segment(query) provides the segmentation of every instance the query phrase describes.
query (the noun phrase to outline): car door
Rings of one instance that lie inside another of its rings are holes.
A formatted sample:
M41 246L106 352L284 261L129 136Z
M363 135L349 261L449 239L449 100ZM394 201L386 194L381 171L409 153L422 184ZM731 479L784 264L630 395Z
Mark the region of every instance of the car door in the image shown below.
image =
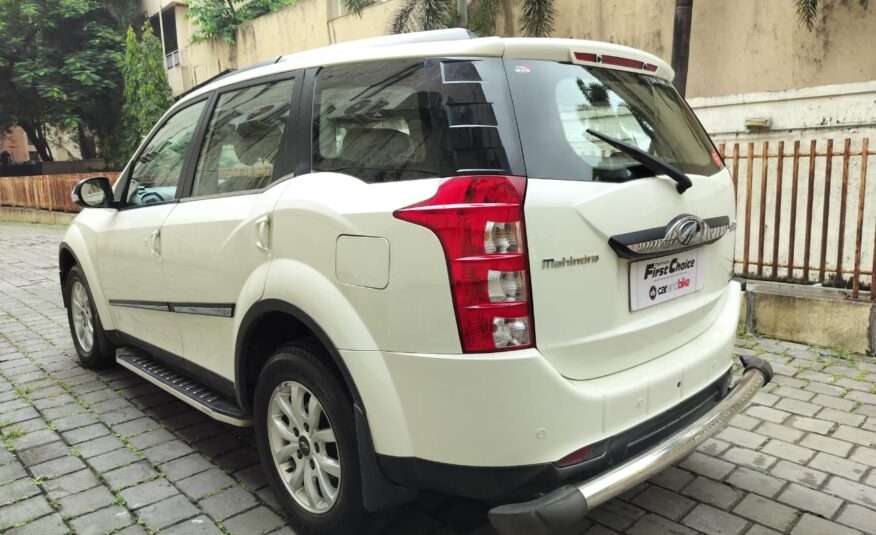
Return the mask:
M293 128L286 128L295 120L298 94L295 75L256 81L219 90L199 152L190 190L164 222L162 230L162 259L169 300L182 335L183 354L190 371L206 382L220 386L233 381L234 349L233 327L236 314L261 297L271 253L271 212L287 183L280 180L289 176L287 162L292 162L295 149Z
M165 120L131 162L120 186L121 206L97 237L95 258L101 286L109 302L116 328L143 345L153 346L174 355L181 355L182 343L179 329L168 309L168 296L162 271L161 248L161 226L176 205L187 159L191 158L191 142L206 105L206 99L201 99L179 110Z

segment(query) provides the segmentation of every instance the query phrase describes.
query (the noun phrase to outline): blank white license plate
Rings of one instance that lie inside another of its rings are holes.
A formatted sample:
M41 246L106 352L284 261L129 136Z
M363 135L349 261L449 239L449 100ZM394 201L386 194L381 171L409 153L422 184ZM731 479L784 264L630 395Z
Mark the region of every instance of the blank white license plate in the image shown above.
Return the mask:
M701 289L703 285L702 260L703 256L703 249L699 248L677 254L631 263L629 280L630 292L630 309L633 311L645 308L695 292Z

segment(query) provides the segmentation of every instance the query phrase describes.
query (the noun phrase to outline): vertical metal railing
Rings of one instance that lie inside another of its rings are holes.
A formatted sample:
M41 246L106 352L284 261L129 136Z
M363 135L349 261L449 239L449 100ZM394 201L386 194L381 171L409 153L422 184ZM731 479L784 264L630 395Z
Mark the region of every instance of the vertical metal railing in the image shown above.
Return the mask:
M871 151L868 137L857 140L844 138L841 149L834 147L835 139L810 140L807 152L801 140L769 142L722 143L719 149L732 176L737 195L737 251L736 272L745 277L849 288L851 298L861 298L862 291L872 287L876 262L876 178L868 176L874 168L868 161L876 152ZM876 302L876 292L870 290L868 298Z

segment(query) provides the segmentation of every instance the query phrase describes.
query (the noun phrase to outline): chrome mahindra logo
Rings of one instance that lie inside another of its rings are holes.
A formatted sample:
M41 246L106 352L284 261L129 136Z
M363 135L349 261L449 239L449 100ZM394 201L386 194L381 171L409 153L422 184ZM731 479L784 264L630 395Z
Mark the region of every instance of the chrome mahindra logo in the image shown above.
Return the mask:
M702 240L702 234L706 227L705 221L695 216L688 215L681 218L673 224L667 233L667 239L673 239L681 245L685 246L697 243Z

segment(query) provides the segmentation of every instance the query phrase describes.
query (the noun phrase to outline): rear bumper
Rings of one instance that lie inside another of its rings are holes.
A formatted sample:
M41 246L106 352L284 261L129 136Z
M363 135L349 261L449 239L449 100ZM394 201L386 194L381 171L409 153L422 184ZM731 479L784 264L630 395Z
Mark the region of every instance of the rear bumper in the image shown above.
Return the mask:
M378 455L378 462L384 474L393 482L410 488L430 489L473 498L504 501L525 500L552 490L571 481L581 481L602 473L624 462L684 428L714 408L728 393L732 377L731 371L727 370L719 379L673 407L631 428L595 443L587 459L562 468L551 462L499 467L469 466L437 462L419 458Z
M606 472L576 484L563 486L533 501L496 507L489 512L490 521L501 535L532 535L557 533L572 527L583 519L589 511L683 459L705 440L723 428L729 420L743 409L760 388L771 380L773 373L768 363L756 358L743 359L744 371L741 378L728 395L710 410L682 429L636 456Z
M617 436L678 407L720 379L732 365L732 352L739 316L738 284L731 282L718 306L718 317L707 330L673 350L637 366L594 379L572 380L563 377L537 349L481 354L416 354L387 351L339 351L361 396L376 454L401 462L419 460L438 468L453 466L503 473L534 465L549 465L583 446L596 444ZM541 490L555 488L565 481L586 478L588 473L574 473L546 483ZM408 484L413 471L404 467L389 471L407 476L399 483ZM512 473L510 484L500 486L509 491L519 479ZM411 486L432 487L427 476L421 486L410 480ZM485 496L493 492L464 492L469 495ZM586 354L581 358L600 359L599 355ZM454 479L467 482L469 476Z

